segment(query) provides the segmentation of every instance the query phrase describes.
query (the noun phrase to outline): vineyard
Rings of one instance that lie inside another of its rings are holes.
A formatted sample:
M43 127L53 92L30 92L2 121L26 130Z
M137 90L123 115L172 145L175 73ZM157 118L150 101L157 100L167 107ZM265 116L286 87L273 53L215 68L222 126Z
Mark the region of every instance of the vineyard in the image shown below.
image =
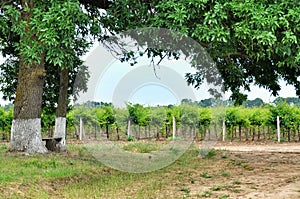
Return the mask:
M240 107L214 105L210 107L204 107L194 103L183 102L177 106L172 105L151 107L138 104L127 104L127 108L116 108L112 104L91 102L81 105L76 105L67 113L67 137L72 138L78 138L81 130L85 139L96 139L103 137L113 140L152 139L172 139L172 135L178 137L193 136L198 140L213 137L219 140L242 141L277 140L277 116L280 120L280 141L300 141L300 107L283 101L276 104L265 104L258 107L252 107L238 106ZM11 122L13 117L13 107L8 105L0 108L1 126L0 138L4 141L9 141L10 135ZM43 113L42 118L43 136L51 136L54 128L55 120L55 115L51 115Z

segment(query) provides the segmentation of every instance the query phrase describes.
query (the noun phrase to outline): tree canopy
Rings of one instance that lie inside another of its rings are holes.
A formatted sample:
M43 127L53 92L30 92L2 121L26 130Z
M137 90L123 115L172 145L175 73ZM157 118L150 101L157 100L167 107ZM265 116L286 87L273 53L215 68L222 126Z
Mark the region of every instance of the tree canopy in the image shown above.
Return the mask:
M226 1L204 0L200 1L196 0L189 0L169 1L165 0L144 2L131 0L126 0L113 3L107 11L108 14L104 21L105 26L112 32L119 32L123 30L149 26L172 29L190 37L201 44L209 53L217 65L218 69L221 74L224 81L224 89L232 91L232 98L240 105L247 97L241 93L241 89L250 90L251 82L272 92L273 95L277 95L280 89L279 80L282 79L294 86L298 95L300 95L300 85L298 80L300 60L299 34L300 28L299 24L300 3L297 1L292 1L280 0L276 1L254 0L245 1L235 0ZM196 84L199 79L199 73L187 74L187 81Z
M298 1L274 1L250 0L245 2L237 0L224 1L205 0L201 1L191 0L168 1L164 0L143 2L135 0L113 1L103 0L97 1L81 0L79 1L59 1L48 4L40 2L35 8L32 23L33 31L37 32L38 38L45 42L40 48L45 49L52 49L45 54L48 61L61 66L67 66L62 62L69 62L70 54L74 53L74 48L78 54L84 53L86 49L88 33L92 33L100 40L109 36L102 34L101 28L113 34L127 30L142 27L154 27L167 28L181 33L192 38L203 46L216 63L224 81L224 89L233 91L232 98L240 105L247 97L239 93L241 89L250 90L250 84L254 83L271 91L273 95L277 95L280 88L279 79L284 79L287 83L295 86L298 95L300 95L300 85L298 80L300 55L298 42L299 38L299 19L298 15L300 7ZM1 5L2 10L6 10L6 17L1 17L0 21L1 27L1 35L2 53L8 54L24 47L22 54L30 55L28 60L35 60L33 52L38 53L39 46L31 41L19 45L14 42L19 40L18 35L23 35L22 23L18 23L20 16L16 10L20 2L4 1ZM187 74L187 81L199 87L199 71L194 74ZM71 10L61 9L68 4ZM58 42L61 37L65 38L65 42ZM73 31L76 26L77 33ZM83 7L87 12L82 12ZM17 36L11 32L17 32ZM25 48L31 46L30 50ZM62 35L71 35L66 37Z

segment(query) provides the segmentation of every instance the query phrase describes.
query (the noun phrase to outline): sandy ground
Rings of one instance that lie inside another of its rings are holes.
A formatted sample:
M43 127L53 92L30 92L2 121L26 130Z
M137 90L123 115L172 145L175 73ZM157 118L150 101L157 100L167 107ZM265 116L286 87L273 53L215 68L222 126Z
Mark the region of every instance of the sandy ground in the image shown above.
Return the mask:
M236 169L230 173L233 179L234 189L222 189L217 195L207 197L210 198L220 198L221 193L229 196L226 198L259 198L282 199L300 199L300 143L258 143L254 142L244 143L221 143L223 142L215 144L214 148L224 150L224 156L228 156L231 162L236 165L241 165L241 169ZM211 186L215 184L219 182L211 182Z
M264 142L260 143L260 142L237 143L225 143L219 142L221 143L217 143L214 147L216 149L221 149L238 152L268 152L287 153L299 153L300 156L300 143L282 143Z

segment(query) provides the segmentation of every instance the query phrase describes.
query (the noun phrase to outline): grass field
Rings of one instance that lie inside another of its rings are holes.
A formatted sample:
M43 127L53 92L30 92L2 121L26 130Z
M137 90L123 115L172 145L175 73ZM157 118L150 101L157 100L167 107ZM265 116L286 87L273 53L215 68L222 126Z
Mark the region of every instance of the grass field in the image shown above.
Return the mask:
M267 161L265 156L263 157L258 154L247 154L235 153L223 150L212 150L204 159L199 154L199 149L194 145L180 158L168 167L149 173L137 174L127 173L118 171L105 166L93 158L86 148L80 144L68 144L68 153L60 154L51 153L44 155L12 154L7 152L7 144L0 144L0 198L255 198L255 193L261 192L260 189L264 190L275 189L277 181L274 179L274 185L272 189L266 185L262 188L263 179L255 181L255 175L259 178L263 176L269 176L268 183L272 183L272 174L276 174L277 169L288 166L294 173L287 176L282 170L279 176L281 176L280 180L290 180L291 183L295 183L299 178L299 166L297 156L293 156L296 162L280 162L276 164ZM158 144L143 142L145 143L134 143L124 144L124 149L128 151L146 153L159 148ZM260 162L252 161L256 156ZM300 193L300 187L293 194ZM264 166L261 161L262 159L266 160ZM290 166L296 164L294 168ZM290 183L285 181L286 185Z

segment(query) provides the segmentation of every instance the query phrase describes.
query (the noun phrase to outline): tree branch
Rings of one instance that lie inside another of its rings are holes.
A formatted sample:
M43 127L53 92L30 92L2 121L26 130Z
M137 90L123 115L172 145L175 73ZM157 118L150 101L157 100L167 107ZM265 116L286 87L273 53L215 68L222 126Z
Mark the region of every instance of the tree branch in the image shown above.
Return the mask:
M113 5L113 2L108 0L79 0L79 1L81 4L94 6L101 9L107 9L112 3Z
M10 1L0 3L1 7L0 6L1 11L4 7L4 6L9 5L14 2L12 1L14 0L8 0Z
M244 58L248 58L248 56L240 52L233 52L231 53L227 53L220 55L223 57L224 57L239 56Z

